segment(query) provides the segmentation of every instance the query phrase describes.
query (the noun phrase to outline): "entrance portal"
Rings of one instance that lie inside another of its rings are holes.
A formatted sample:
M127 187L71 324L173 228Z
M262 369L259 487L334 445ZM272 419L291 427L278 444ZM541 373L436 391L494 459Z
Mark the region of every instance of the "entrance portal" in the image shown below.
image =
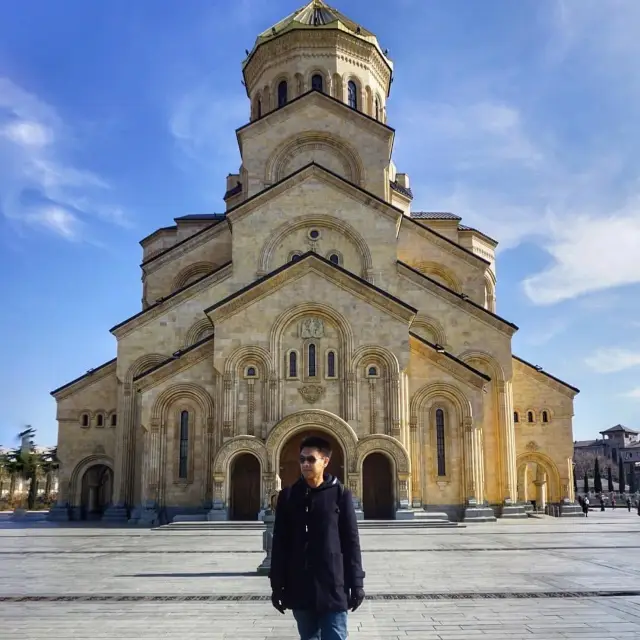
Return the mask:
M393 477L391 464L386 455L378 452L370 453L364 460L362 473L363 483L363 510L365 519L387 520L395 518L395 514L393 490Z
M257 520L260 509L260 464L257 458L249 453L243 453L235 457L232 462L231 474L230 519L237 521L250 521Z
M323 431L313 431L311 430L296 434L289 439L282 449L280 456L279 467L279 473L281 480L282 487L290 486L297 481L301 474L299 460L301 442L306 438L312 436L322 437L330 443L332 451L331 459L327 468L327 472L332 475L337 477L341 482L344 482L344 458L342 448L334 437Z
M84 519L94 520L101 519L106 508L111 503L113 486L111 469L105 465L98 464L92 466L87 469L82 478L81 501L81 518Z

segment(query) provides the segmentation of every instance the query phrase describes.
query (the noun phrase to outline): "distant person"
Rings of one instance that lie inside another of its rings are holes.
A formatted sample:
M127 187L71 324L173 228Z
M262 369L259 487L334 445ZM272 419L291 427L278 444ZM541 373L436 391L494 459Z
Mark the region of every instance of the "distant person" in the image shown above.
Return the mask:
M283 489L278 497L274 527L270 576L273 606L282 614L287 608L292 610L301 640L347 640L347 610L355 611L364 601L363 581L365 574L362 567L358 528L351 492L326 471L332 454L329 442L319 437L308 437L301 443L300 456L301 478L290 487Z
M601 512L604 512L605 510L604 496L601 493L599 497L600 498L600 502Z
M589 508L590 504L588 496L585 495L583 501L583 506L582 504L584 515L585 513L585 517L588 517ZM639 514L637 515L640 515L640 511L639 509Z
M628 510L628 512L631 512L631 507L632 505L631 498L628 494L626 498L626 503Z
M616 502L615 495L612 494L611 498L612 508L614 511L616 507Z

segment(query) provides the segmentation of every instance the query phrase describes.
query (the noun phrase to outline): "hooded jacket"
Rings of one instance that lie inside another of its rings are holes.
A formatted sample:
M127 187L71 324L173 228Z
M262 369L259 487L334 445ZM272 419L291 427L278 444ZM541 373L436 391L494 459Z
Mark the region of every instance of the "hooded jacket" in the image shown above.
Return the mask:
M344 611L348 609L349 588L363 587L364 573L362 564L357 522L351 492L332 476L327 474L319 487L311 488L302 477L292 486L281 491L278 497L273 538L270 577L272 589L278 592L284 589L284 603L287 608L313 610L317 612Z

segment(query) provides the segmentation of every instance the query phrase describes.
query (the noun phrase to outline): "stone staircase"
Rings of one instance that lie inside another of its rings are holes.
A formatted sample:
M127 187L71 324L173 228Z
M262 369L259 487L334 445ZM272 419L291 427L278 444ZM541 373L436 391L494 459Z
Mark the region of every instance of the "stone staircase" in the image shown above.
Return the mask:
M244 522L234 521L208 521L206 514L194 515L175 516L172 522L154 529L156 531L228 531L262 531L266 528L262 521L248 521ZM386 529L413 529L436 528L457 528L464 525L450 521L445 513L421 511L416 517L409 519L383 520L358 520L359 530Z

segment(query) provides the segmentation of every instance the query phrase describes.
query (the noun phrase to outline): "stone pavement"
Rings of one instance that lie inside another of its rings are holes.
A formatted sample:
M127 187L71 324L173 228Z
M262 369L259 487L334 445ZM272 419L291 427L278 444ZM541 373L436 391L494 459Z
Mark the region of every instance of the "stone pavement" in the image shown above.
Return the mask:
M365 640L412 638L423 640L459 640L477 638L545 640L591 638L599 640L640 638L640 517L620 510L592 513L588 519L565 520L548 518L481 524L450 530L361 531L368 598L361 609L350 615L350 638ZM100 638L251 639L297 638L291 615L281 616L270 607L268 580L254 573L262 557L260 532L201 532L44 525L21 526L0 522L0 639Z

